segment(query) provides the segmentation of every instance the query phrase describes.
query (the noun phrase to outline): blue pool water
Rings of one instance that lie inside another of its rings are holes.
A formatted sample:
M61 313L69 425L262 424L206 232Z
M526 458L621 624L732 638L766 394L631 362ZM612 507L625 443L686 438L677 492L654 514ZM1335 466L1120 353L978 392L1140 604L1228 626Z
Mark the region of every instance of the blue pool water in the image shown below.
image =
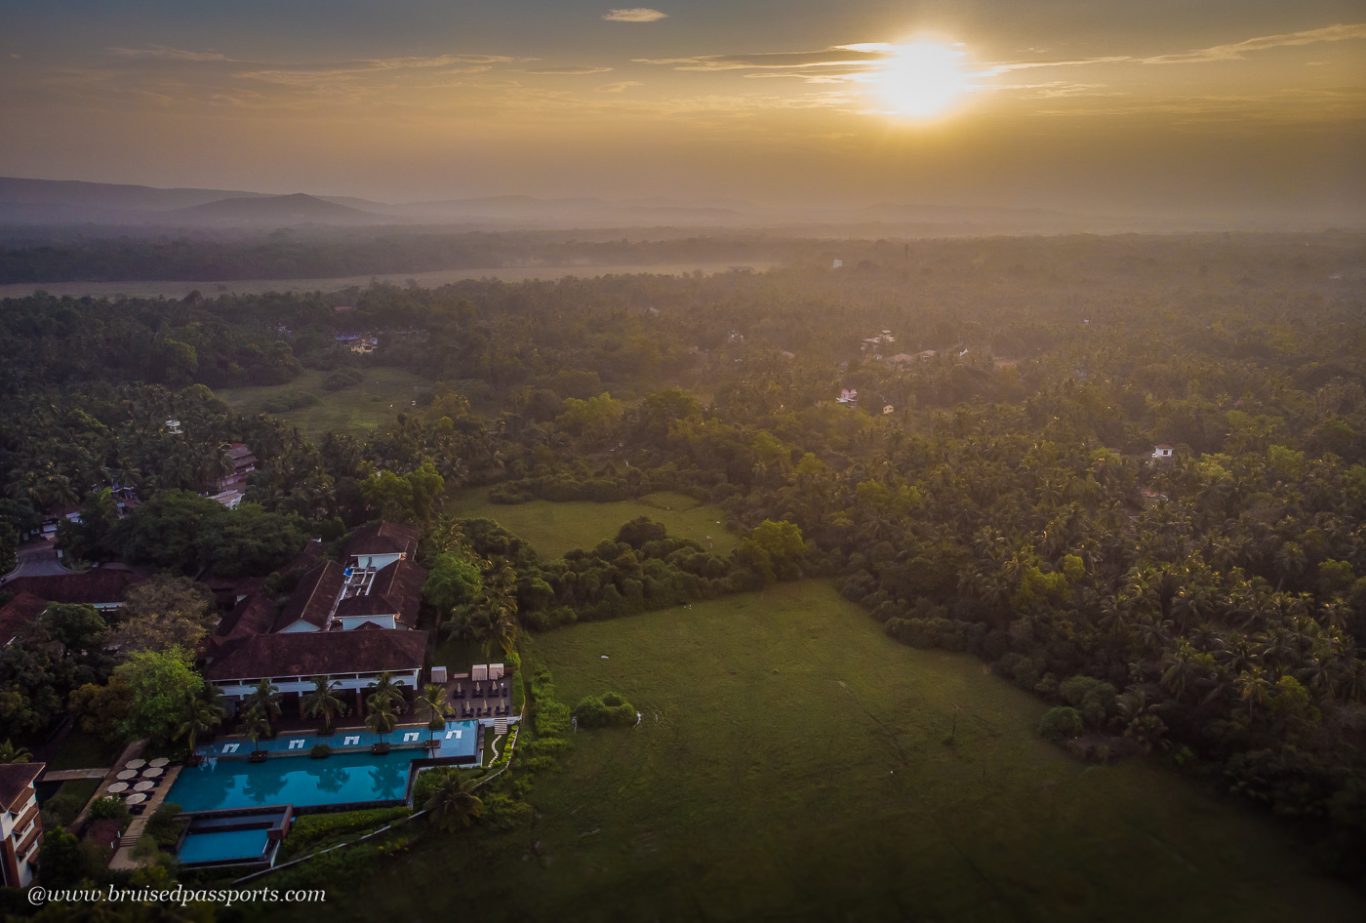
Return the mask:
M477 752L477 721L448 722L447 733L436 732L440 747L433 752L423 748L395 750L379 756L366 752L335 754L324 759L310 759L305 749L300 756L277 756L255 763L242 759L210 758L196 767L183 768L165 799L189 812L289 804L299 808L378 801L399 801L405 799L412 761L430 756L474 758ZM243 753L250 753L251 743L242 741ZM214 746L221 754L225 741L218 741ZM388 736L391 741L403 739L397 732ZM288 740L283 734L275 743Z
M275 739L261 739L255 745L243 738L225 738L197 748L197 754L208 757L223 756L246 757L253 749L276 753L295 753L306 756L315 744L325 744L336 750L347 748L367 748L380 741L380 736L364 728L338 730L328 736L312 733L280 733ZM474 753L477 723L473 720L448 721L444 731L436 731L434 737L441 745L441 755L469 755ZM384 741L392 746L415 745L426 741L434 734L424 727L401 727L384 735Z
M264 856L269 840L268 829L250 829L204 833L191 833L185 837L178 852L178 858L182 863L223 862L259 859Z

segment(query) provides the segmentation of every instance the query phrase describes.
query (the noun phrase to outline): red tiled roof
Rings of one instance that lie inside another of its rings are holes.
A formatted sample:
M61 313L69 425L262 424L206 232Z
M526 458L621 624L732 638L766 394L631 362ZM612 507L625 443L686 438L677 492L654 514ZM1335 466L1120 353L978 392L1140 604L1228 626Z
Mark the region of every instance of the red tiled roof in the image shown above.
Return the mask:
M47 764L40 762L8 763L0 764L0 808L7 811L13 810L21 799L27 795L29 788L37 777L45 770Z
M381 522L361 527L347 541L344 550L346 556L401 553L407 554L410 558L416 555L420 531L412 526L397 523Z
M278 631L301 619L322 630L326 627L333 605L340 593L344 582L343 568L334 561L324 561L304 575L275 622L274 630Z
M421 668L425 658L427 633L423 631L378 629L368 630L297 633L258 635L244 640L206 668L204 675L209 680L253 680L286 676L314 676L364 672L405 671Z
M421 590L427 579L427 571L408 560L400 560L385 567L376 573L371 589L373 594L381 594L387 599L397 603L400 619L410 627L416 626L421 599Z
M33 622L49 605L48 601L26 591L21 591L5 605L0 607L0 647L8 644L20 631L23 627Z
M401 612L401 608L381 594L372 592L366 595L354 596L344 599L338 604L336 612L337 616L347 616L351 617L360 616L385 615L391 614L398 616Z
M127 570L112 568L99 568L78 574L19 577L5 584L5 588L17 593L26 592L50 602L76 604L105 604L122 602L129 587L144 580L143 576Z
M221 620L211 639L211 646L221 649L223 646L251 636L270 632L275 624L277 613L277 607L271 599L263 595L253 594L240 602L232 611Z

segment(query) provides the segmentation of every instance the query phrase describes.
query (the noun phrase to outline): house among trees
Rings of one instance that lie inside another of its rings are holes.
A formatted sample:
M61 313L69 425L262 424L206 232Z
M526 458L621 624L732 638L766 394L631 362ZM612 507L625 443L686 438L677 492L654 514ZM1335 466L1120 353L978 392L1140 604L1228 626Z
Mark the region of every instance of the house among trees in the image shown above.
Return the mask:
M858 401L858 393L857 389L846 388L841 390L839 397L836 399L836 403L848 405L856 405Z
M231 443L224 452L227 463L231 465L231 473L227 474L218 481L218 491L223 491L232 489L245 490L249 475L255 472L257 460L253 452L243 443Z
M891 346L895 343L895 339L890 330L882 330L878 335L862 339L862 351L866 354L871 354L872 358L878 360L882 358L883 349Z
M249 476L255 472L257 459L250 449L243 443L232 443L224 449L224 464L230 470L215 482L217 492L209 497L229 509L236 509L244 498Z
M1173 457L1174 447L1166 443L1156 445L1151 455L1151 459L1155 461L1171 460Z
M27 594L47 603L89 605L101 611L109 611L122 606L128 590L145 579L142 575L121 566L106 566L75 574L16 577L4 585L5 590L16 594L11 604Z
M35 621L49 605L48 601L26 591L20 591L0 608L0 649L9 646L19 635L23 628Z
M36 797L35 780L46 769L46 763L0 763L0 868L3 874L3 885L13 888L25 888L32 882L36 873L36 862L42 835L42 827L39 808Z

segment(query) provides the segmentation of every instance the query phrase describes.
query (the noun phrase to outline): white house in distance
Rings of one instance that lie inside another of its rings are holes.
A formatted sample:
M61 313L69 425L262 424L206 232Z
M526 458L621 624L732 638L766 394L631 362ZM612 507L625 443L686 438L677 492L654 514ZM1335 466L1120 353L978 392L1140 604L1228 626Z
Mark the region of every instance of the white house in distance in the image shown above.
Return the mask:
M841 390L839 397L837 397L836 402L841 404L850 405L858 404L858 393L857 389L852 389L846 388Z
M0 763L0 869L5 887L26 888L35 878L36 862L42 835L42 827L34 782L47 766L43 763Z
M1151 455L1152 460L1157 461L1168 460L1172 460L1174 450L1173 446L1164 443L1156 445Z

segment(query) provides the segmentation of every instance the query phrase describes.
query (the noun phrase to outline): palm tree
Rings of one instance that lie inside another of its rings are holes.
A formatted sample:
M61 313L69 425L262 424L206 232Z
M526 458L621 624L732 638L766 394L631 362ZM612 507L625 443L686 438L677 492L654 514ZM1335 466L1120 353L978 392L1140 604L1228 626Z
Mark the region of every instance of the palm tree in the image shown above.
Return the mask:
M260 738L269 734L271 729L269 721L263 714L253 711L247 711L243 720L243 730L248 739L252 742L252 754L254 755L260 751L257 745Z
M469 826L474 820L482 815L484 807L482 801L474 794L471 781L454 771L450 771L434 787L426 802L426 809L430 820L438 829L449 832Z
M304 696L302 704L306 717L323 720L323 735L331 735L336 717L345 717L349 710L348 704L336 693L341 688L340 683L332 681L330 676L315 678L315 689Z
M1176 649L1167 653L1163 658L1162 664L1164 671L1161 677L1161 685L1177 699L1183 698L1188 688L1200 676L1195 652L1185 641L1180 640Z
M260 715L267 723L267 736L270 732L270 723L280 716L281 710L279 702L280 696L278 690L272 685L268 679L262 679L246 699L245 708L247 713Z
M418 703L429 712L429 740L434 740L434 732L444 726L446 716L450 714L451 708L447 701L447 691L444 685L437 684L428 684L423 689Z
M389 702L400 713L406 710L403 687L394 681L390 673L384 672L379 677L376 683L369 688L368 700L372 701L378 699Z
M1235 685L1239 692L1239 696L1246 704L1249 721L1255 720L1255 710L1266 706L1270 699L1272 690L1272 685L1266 677L1264 670L1260 666L1255 666L1246 672L1240 673L1235 681Z
M206 684L201 694L191 699L187 704L186 711L176 733L176 739L186 738L189 757L194 758L199 735L216 729L222 722L226 714L226 709L221 701L222 693L218 686Z
M365 720L366 727L378 735L380 739L380 745L386 744L385 737L393 729L397 721L394 703L391 699L372 695L368 702L368 713Z
M16 745L8 738L0 743L0 763L26 763L30 761L32 755L30 751L22 746Z

